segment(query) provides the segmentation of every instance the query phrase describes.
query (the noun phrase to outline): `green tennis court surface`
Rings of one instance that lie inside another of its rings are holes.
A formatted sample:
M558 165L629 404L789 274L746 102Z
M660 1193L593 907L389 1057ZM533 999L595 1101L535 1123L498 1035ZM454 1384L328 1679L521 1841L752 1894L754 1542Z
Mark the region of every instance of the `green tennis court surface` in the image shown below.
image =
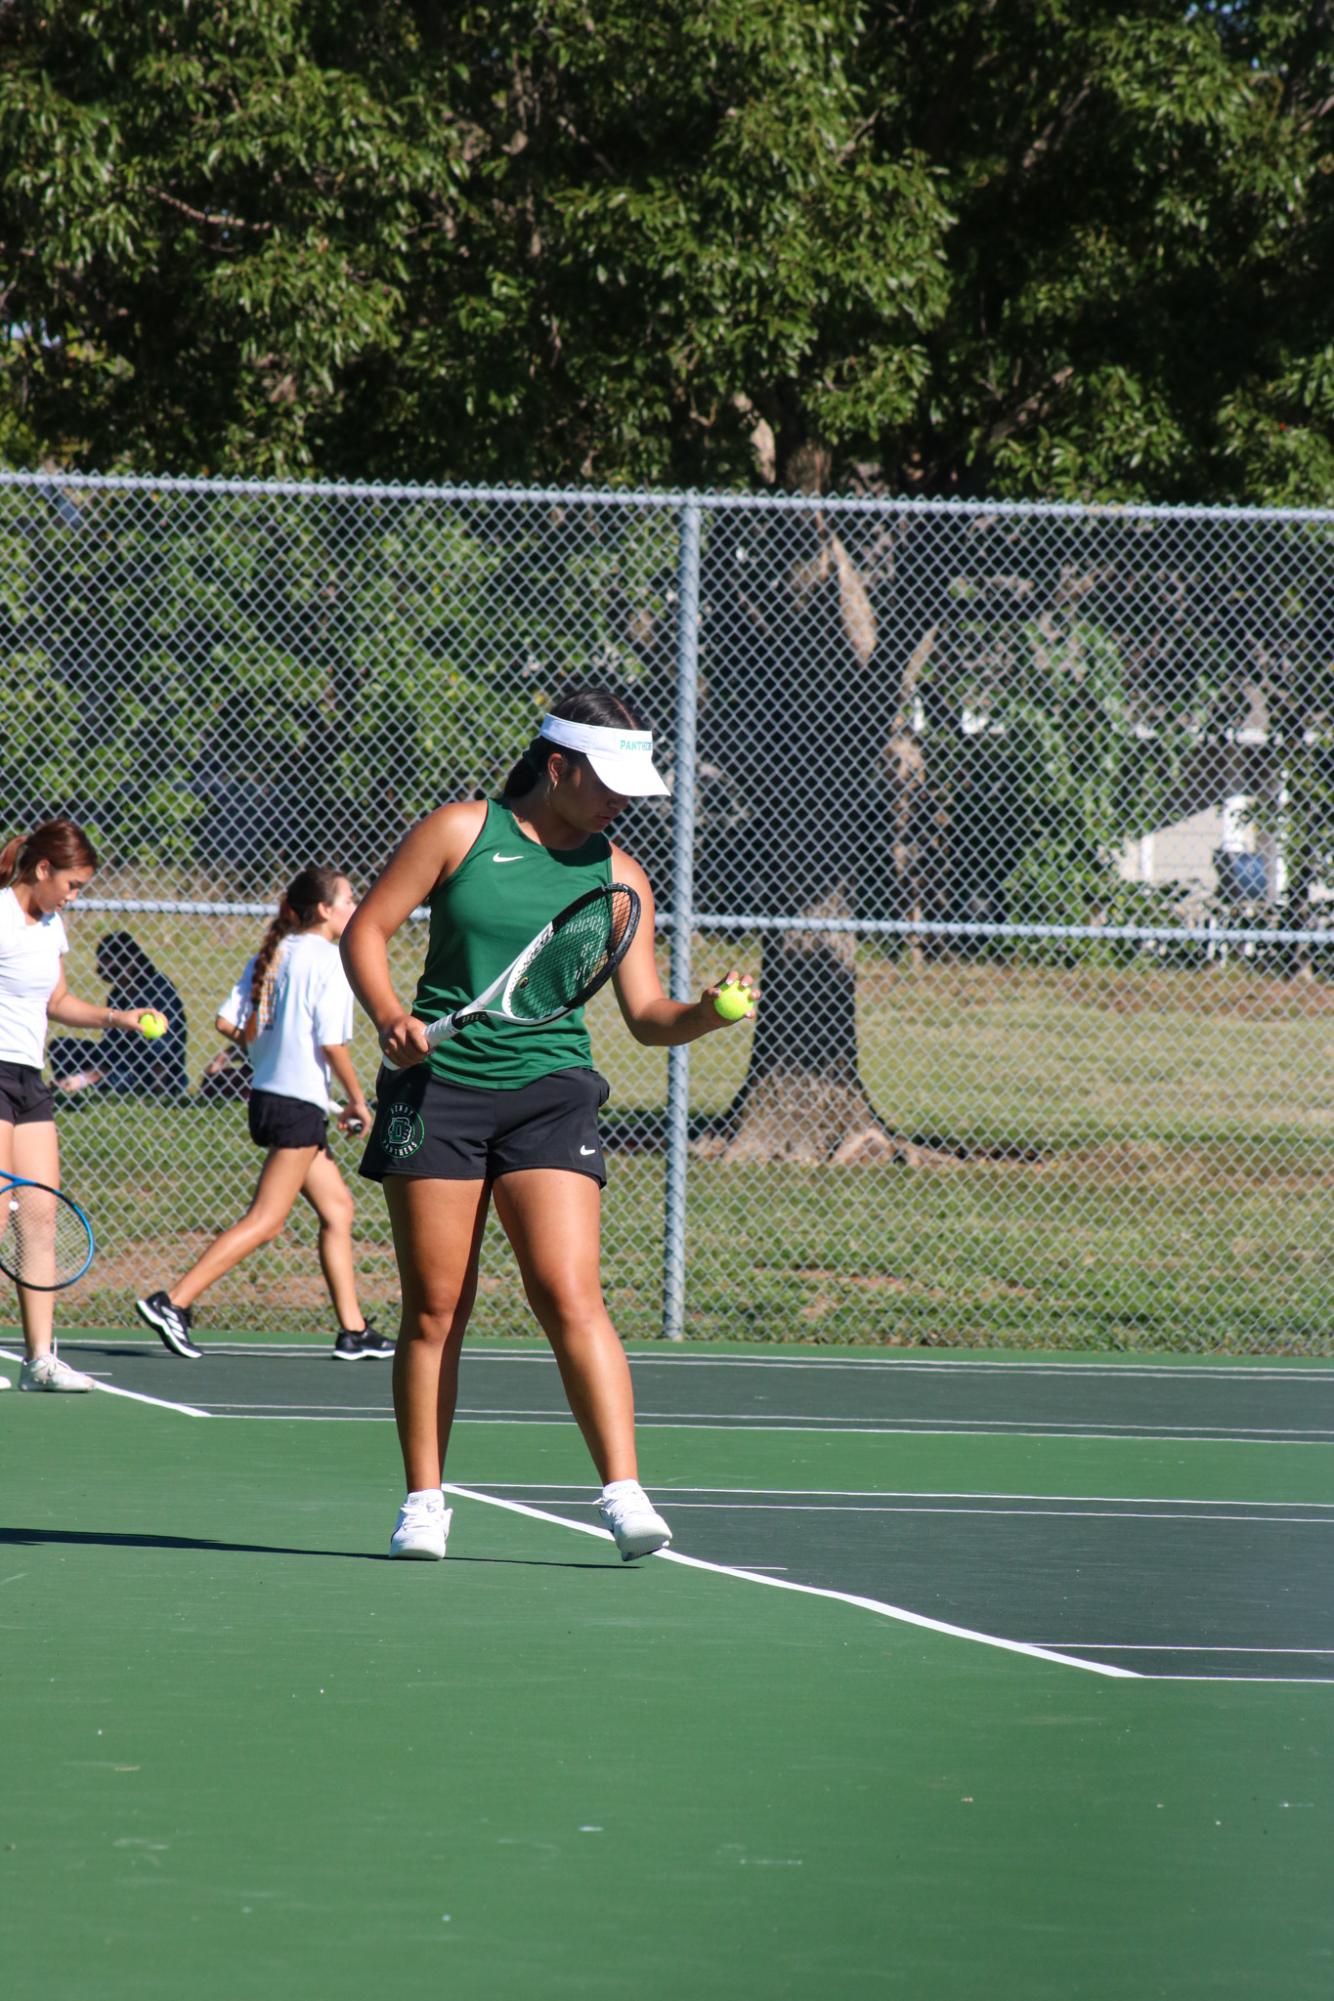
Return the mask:
M671 1555L624 1567L594 1527L592 1480L548 1358L532 1346L470 1355L465 1366L449 1562L440 1567L382 1560L399 1488L384 1366L332 1364L321 1349L219 1346L197 1365L112 1333L63 1344L115 1396L0 1398L6 1501L0 1541L0 1648L8 1697L0 1823L7 1994L28 1997L414 1996L430 1981L454 1997L677 1995L990 1997L1327 1996L1334 1981L1334 1932L1327 1883L1334 1698L1334 1371L1313 1366L1075 1363L659 1351L633 1356L645 1477L676 1531Z

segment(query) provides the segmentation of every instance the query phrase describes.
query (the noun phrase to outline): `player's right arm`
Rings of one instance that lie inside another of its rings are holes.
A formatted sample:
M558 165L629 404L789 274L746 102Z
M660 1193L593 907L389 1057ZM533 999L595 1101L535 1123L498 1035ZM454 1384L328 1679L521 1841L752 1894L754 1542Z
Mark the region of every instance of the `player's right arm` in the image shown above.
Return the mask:
M340 943L342 961L352 990L375 1026L381 1050L394 1065L404 1069L422 1061L427 1053L424 1025L415 1019L396 993L389 968L388 943L413 910L426 901L438 885L457 870L475 842L486 818L486 802L471 801L438 808L407 834L345 928Z

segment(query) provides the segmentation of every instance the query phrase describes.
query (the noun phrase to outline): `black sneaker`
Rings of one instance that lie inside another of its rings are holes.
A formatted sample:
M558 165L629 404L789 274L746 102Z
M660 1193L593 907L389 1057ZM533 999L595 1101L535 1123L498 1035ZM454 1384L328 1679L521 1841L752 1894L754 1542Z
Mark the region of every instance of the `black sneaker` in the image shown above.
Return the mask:
M394 1355L395 1343L381 1335L372 1323L368 1322L361 1330L341 1330L336 1339L333 1351L333 1359L349 1359L384 1358Z
M178 1356L188 1359L199 1359L202 1351L195 1345L191 1337L192 1313L189 1308L181 1308L174 1305L165 1291L156 1291L146 1298L136 1300L136 1309L142 1319L156 1330L164 1344Z

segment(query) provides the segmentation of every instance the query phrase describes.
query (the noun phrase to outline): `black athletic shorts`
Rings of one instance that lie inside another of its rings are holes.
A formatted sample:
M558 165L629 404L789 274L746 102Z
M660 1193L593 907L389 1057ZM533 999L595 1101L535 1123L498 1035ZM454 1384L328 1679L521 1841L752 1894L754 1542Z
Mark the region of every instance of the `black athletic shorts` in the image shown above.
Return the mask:
M39 1069L32 1066L0 1060L0 1122L20 1126L54 1121L54 1110L52 1094Z
M326 1154L330 1152L326 1136L327 1113L309 1101L253 1089L247 1102L249 1130L252 1140L260 1147L296 1149L314 1146Z
M378 1076L376 1118L359 1173L378 1182L391 1175L451 1180L493 1180L507 1172L530 1169L559 1169L586 1174L605 1187L606 1173L596 1114L609 1096L609 1085L597 1071L582 1068L557 1071L516 1089L476 1089L437 1079L425 1064L400 1072L383 1065Z

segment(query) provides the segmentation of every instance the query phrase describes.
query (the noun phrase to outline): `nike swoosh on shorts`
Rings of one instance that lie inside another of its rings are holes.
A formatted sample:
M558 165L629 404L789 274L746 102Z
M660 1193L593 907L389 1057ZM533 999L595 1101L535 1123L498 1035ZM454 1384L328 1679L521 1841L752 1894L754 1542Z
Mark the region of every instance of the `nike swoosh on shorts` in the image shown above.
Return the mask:
M581 1146L579 1150L581 1155L586 1156L591 1156L595 1154L598 1149Z

